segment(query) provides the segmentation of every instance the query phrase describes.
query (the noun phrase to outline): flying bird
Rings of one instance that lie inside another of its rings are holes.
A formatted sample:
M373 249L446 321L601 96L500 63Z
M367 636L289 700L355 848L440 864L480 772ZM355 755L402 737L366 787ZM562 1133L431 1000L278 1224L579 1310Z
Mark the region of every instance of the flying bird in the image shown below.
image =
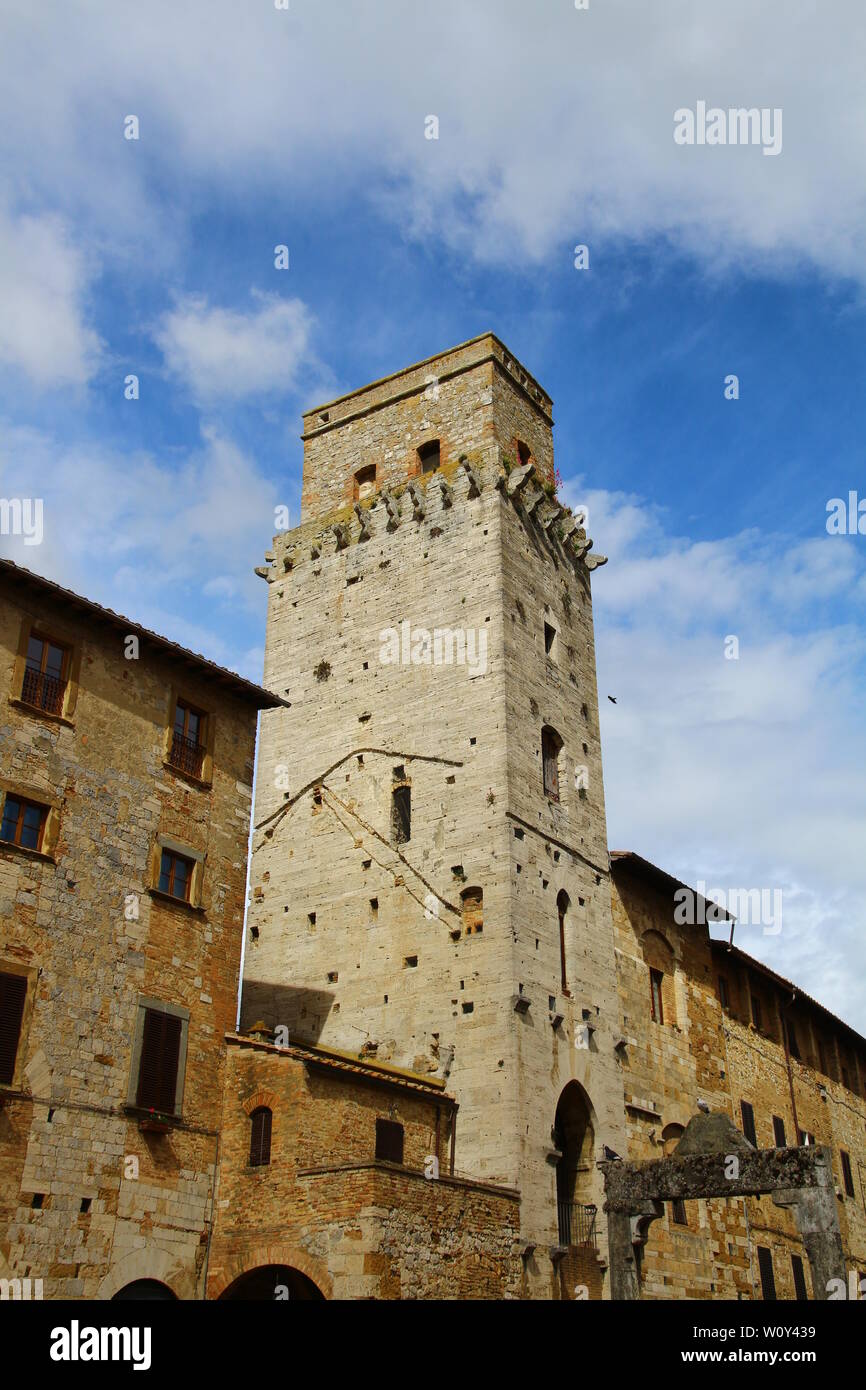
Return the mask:
M610 702L616 704L617 702L616 698L609 695L607 697Z

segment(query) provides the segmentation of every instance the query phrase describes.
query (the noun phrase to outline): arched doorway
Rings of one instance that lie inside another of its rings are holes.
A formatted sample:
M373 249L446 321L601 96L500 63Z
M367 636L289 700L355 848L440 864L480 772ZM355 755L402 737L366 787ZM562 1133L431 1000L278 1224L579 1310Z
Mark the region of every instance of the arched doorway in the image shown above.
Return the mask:
M133 1281L119 1289L112 1297L111 1301L176 1301L176 1295L168 1286L158 1280L145 1278Z
M559 1243L568 1246L594 1243L596 1208L592 1201L594 1182L593 1160L594 1154L594 1132L589 1101L579 1082L571 1081L564 1089L558 1102L554 1127L557 1147L561 1153L556 1169Z
M324 1295L309 1277L293 1267L282 1265L264 1265L248 1271L233 1281L219 1297L223 1300L236 1301L271 1301L283 1299L296 1300L324 1300Z

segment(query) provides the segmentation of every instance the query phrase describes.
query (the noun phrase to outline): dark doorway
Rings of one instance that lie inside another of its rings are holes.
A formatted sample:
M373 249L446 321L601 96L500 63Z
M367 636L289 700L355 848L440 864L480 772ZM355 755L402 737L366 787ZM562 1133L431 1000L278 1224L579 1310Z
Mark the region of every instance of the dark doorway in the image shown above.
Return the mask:
M236 1301L277 1301L281 1299L298 1300L323 1300L324 1296L312 1280L298 1270L288 1266L270 1265L253 1269L236 1279L220 1296L221 1300Z
M129 1283L114 1294L111 1301L176 1301L176 1296L168 1286L156 1280L150 1279L141 1279Z
M565 1246L596 1244L595 1224L596 1208L592 1201L594 1132L587 1097L579 1083L573 1081L566 1086L561 1095L557 1106L554 1129L557 1147L562 1155L557 1164L557 1192L559 1243Z

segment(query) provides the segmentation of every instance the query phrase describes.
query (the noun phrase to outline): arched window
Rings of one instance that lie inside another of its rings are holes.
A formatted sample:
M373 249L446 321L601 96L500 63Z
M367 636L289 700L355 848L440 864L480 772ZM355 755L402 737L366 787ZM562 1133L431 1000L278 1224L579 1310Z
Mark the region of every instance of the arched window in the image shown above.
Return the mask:
M462 915L463 928L466 935L481 932L483 928L483 893L481 887L468 887L461 892Z
M361 500L374 491L376 484L376 465L372 464L363 467L356 471L354 478L354 500Z
M561 966L561 985L563 993L568 994L566 955L566 929L567 917L570 905L569 897L565 891L561 890L556 898L559 924L559 931Z
M440 468L440 441L436 439L427 442L418 448L418 458L423 474L433 473Z
M249 1166L264 1166L270 1163L272 1112L268 1107L259 1107L250 1114L251 1126L251 1136Z
M532 457L530 447L524 442L517 439L517 450L519 466L524 466L530 462Z
M560 801L559 786L559 755L562 748L562 740L556 731L550 726L543 726L541 736L543 771L543 783L545 795L551 800Z

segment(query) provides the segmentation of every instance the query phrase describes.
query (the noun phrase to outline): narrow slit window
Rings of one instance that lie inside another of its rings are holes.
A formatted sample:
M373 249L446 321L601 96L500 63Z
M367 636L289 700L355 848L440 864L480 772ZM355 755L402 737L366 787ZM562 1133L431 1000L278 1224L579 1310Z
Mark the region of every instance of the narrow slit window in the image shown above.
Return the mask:
M395 844L409 843L411 836L411 787L405 784L394 787L392 791L392 813L391 820L392 838Z
M775 1147L780 1148L786 1147L786 1138L784 1122L782 1118L774 1115L772 1119L773 1126Z
M481 932L483 927L483 890L479 887L467 887L461 894L462 918L465 935L475 934Z
M663 1002L663 972L651 967L650 972L650 989L651 1017L653 1021L660 1024L664 1023Z
M554 658L555 654L554 650L556 635L556 629L549 622L544 622L544 640L545 652L547 656Z
M772 1253L769 1248L758 1246L757 1249L762 1292L762 1296L765 1301L777 1301L773 1267Z
M851 1197L855 1197L855 1192L851 1162L850 1157L846 1151L840 1149L840 1156L843 1178L844 1188L847 1196Z
M570 901L566 892L562 889L557 896L557 907L559 927L560 958L561 970L561 986L564 994L568 994L566 939L566 931Z
M756 1149L758 1147L757 1140L753 1106L744 1100L741 1100L741 1113L743 1134Z
M559 757L562 746L562 741L556 730L546 725L542 730L542 753L544 793L551 801L559 801L560 797L559 788Z

